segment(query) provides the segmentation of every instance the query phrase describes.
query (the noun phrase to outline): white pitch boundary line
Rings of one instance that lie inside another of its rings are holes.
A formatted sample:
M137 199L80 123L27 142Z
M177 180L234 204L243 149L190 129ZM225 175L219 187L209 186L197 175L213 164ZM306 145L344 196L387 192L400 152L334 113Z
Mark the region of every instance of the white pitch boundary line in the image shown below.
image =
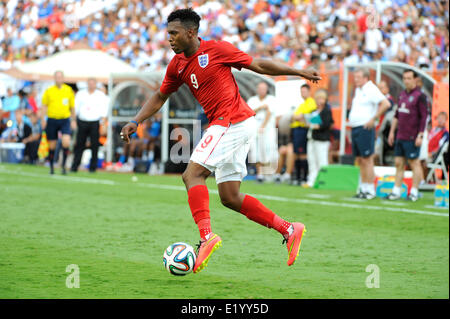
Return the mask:
M57 175L53 175L47 174L49 175L27 172L26 172L15 170L5 170L2 168L0 168L0 173L32 177L43 178L54 179L64 181L80 182L85 183L97 184L112 185L116 185L117 183L115 181L99 179L80 177L69 176Z
M303 199L298 199L276 196L261 194L249 194L255 197L262 198L269 200L307 204L317 204L325 206L336 206L349 208L368 209L383 211L387 210L397 212L413 213L417 214L437 216L449 217L449 214L441 213L437 212L417 210L405 208L389 207L383 206L365 205L361 205L346 203L342 203L319 201L315 200ZM185 187L172 185L151 184L147 183L139 183L138 185L144 187L175 190L182 191L186 191ZM218 195L218 191L210 188L209 193Z
M314 194L306 194L305 196L307 197L321 199L327 199L331 197L330 195L322 194L316 194L312 193Z
M388 211L410 213L435 216L449 217L449 214L441 213L437 212L417 210L405 208L384 206L362 205L347 203L332 202L304 199L297 199L261 194L249 194L251 195L260 198L277 201L299 203L304 204L319 205L335 207L341 207L363 209L368 209L382 211ZM52 175L48 175L25 172L14 170L5 170L0 167L0 173L4 173L11 174L34 177L55 179L78 182L84 182L97 184L114 185L118 185L119 183L115 181L82 177ZM137 186L147 187L161 189L166 189L180 191L186 191L185 187L181 186L162 184L140 183L136 183ZM210 188L209 193L218 195L218 191Z
M426 205L423 207L434 209L443 210L447 210L448 212L449 208L447 207L443 207L430 205Z

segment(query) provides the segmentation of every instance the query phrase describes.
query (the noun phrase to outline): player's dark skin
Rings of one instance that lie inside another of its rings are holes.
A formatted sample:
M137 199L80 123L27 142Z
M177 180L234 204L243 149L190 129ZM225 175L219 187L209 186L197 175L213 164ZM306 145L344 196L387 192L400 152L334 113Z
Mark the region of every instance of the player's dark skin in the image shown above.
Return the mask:
M183 24L180 20L176 20L169 23L167 29L169 36L169 43L173 51L177 54L184 53L187 58L196 53L200 45L198 37L198 30L187 23ZM315 70L298 70L281 63L275 62L270 60L258 59L255 58L250 65L246 68L260 74L273 75L286 75L299 76L311 81L316 84L321 78ZM240 181L229 181L218 184L219 195L223 205L231 209L240 212L245 195L240 192ZM197 185L204 185L211 172L204 167L194 162L190 161L182 176L183 181L187 190ZM158 91L153 94L140 110L133 120L140 123L154 114L161 108L169 96ZM129 136L138 130L136 124L132 123L128 123L122 129L121 134L121 138L129 144Z

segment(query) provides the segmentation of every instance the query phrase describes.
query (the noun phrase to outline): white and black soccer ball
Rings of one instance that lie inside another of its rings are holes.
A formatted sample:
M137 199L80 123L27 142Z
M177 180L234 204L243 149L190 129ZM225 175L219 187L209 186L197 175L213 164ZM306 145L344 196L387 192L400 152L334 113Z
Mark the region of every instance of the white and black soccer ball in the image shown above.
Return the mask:
M165 268L173 275L181 276L186 275L192 272L195 264L196 258L196 254L193 247L186 243L182 242L178 242L171 245L165 250L163 258L163 263Z

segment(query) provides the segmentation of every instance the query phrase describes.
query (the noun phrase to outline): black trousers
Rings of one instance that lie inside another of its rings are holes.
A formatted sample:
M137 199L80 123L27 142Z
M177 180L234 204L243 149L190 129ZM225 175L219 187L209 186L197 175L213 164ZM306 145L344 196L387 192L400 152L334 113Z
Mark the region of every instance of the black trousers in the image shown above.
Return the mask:
M99 138L99 121L83 121L77 118L77 123L78 129L76 137L76 142L74 150L74 159L72 165L72 171L77 171L80 164L83 152L86 148L86 143L88 136L90 141L90 147L92 154L91 160L90 162L89 171L94 172L97 167L98 158Z
M35 164L34 163L37 161L38 157L38 150L40 142L40 138L39 140L30 142L25 145L24 156L27 156L28 158L29 163Z

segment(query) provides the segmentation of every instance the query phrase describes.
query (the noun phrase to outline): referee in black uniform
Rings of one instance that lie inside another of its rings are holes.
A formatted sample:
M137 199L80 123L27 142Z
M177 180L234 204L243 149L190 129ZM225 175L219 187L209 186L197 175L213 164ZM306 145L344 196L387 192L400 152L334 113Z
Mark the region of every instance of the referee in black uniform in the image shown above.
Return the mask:
M97 167L99 142L99 131L100 121L105 121L106 119L108 108L108 99L106 95L97 88L97 80L89 77L87 89L85 89L78 91L75 97L75 109L77 117L77 125L78 129L76 138L76 142L74 150L74 158L71 169L72 172L77 172L78 168L80 164L83 152L86 148L87 137L89 138L92 155L90 162L89 169L90 172L95 172Z

